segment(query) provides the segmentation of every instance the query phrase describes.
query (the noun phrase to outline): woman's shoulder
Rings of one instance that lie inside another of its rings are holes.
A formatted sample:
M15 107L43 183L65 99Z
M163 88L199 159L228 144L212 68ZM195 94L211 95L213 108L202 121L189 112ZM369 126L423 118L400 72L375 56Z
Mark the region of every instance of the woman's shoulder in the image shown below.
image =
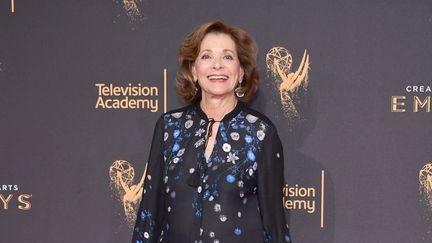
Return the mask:
M175 119L179 119L186 116L182 115L191 113L194 109L193 105L188 105L182 107L170 110L160 115L158 121L161 121L159 122Z
M170 110L164 113L163 112L163 116L167 116L179 113L188 112L186 111L192 110L193 106L194 105L188 105L178 108Z
M245 119L250 123L257 123L261 125L262 126L268 127L275 128L275 126L271 119L266 115L249 106L245 105L243 105L243 107L242 111L243 111L245 115Z

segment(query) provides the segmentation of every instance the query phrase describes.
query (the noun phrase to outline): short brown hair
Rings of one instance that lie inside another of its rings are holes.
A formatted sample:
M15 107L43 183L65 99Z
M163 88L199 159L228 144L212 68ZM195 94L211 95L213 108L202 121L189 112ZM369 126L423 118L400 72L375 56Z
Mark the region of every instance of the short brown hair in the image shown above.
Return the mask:
M200 89L195 83L191 69L193 64L198 56L201 43L207 33L222 33L227 34L232 38L235 43L240 64L244 71L244 74L241 89L245 95L238 98L241 101L246 102L250 100L258 88L258 72L256 64L257 52L257 47L255 42L249 34L243 30L239 28L225 24L220 21L211 21L213 22L206 23L198 27L186 36L186 37L181 44L179 54L180 69L176 81L177 92L183 99L186 103L191 104L197 101L201 95ZM198 87L198 92L194 89Z

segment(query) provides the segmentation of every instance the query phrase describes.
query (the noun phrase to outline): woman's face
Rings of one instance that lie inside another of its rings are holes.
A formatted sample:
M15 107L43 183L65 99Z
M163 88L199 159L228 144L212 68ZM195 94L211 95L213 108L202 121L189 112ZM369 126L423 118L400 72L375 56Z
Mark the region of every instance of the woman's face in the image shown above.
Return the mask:
M200 46L200 51L197 58L192 66L192 72L194 79L198 81L201 88L203 97L221 97L234 95L234 90L237 84L243 77L244 71L240 64L237 53L235 43L228 34L220 33L208 33L203 39Z

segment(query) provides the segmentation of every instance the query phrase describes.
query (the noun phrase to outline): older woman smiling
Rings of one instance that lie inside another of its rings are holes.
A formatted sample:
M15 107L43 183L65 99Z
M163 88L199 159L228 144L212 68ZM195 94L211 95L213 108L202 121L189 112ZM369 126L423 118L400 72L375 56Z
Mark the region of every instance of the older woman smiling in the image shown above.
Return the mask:
M249 101L258 88L258 76L256 64L257 48L252 38L241 29L215 21L200 26L188 35L182 43L180 49L180 70L177 85L177 91L188 105L179 109L163 114L156 123L142 198L139 209L132 242L229 242L291 242L282 204L282 190L284 183L284 165L282 145L275 126L266 116L248 107L245 102Z

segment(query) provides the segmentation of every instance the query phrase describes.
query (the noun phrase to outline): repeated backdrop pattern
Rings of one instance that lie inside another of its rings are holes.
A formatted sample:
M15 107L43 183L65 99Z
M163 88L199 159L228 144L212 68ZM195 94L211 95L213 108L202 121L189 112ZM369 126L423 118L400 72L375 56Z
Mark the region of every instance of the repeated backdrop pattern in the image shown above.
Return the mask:
M267 115L276 125L284 147L286 185L282 202L286 210L293 242L307 243L312 242L430 242L432 238L432 174L431 125L432 47L432 4L426 0L404 1L339 1L245 1L207 0L155 1L151 0L59 1L43 0L37 1L5 0L0 2L0 214L0 242L129 242L132 236L132 226L140 196L155 122L163 112L184 106L174 91L179 44L189 31L202 23L218 19L243 28L255 38L259 48L260 89L250 106Z

